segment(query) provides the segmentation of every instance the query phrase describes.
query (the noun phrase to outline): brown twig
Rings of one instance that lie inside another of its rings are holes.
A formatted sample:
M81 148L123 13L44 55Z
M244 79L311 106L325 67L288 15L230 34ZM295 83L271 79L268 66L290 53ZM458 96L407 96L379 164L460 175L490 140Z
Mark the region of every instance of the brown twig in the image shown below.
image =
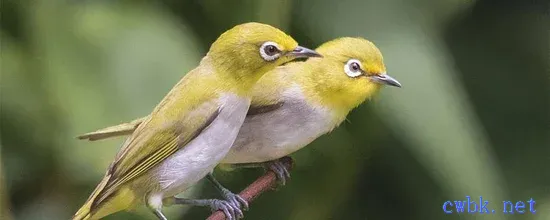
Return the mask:
M265 174L257 179L238 194L249 203L250 203L256 198L263 193L273 189L277 186L277 179L276 174L272 171L267 171ZM225 214L221 211L217 211L210 215L207 220L225 220ZM280 159L280 160L289 171L293 168L293 159L287 156Z

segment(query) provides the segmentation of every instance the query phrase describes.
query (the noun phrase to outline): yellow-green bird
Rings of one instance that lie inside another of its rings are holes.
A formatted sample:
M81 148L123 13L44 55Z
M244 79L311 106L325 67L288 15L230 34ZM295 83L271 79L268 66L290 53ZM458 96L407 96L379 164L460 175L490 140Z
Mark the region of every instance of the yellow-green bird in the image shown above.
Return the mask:
M196 68L185 75L156 107L148 117L143 118L132 134L125 142L103 178L85 204L78 210L73 219L97 219L122 210L130 209L139 204L145 203L159 219L167 219L161 211L163 203L208 206L215 210L223 210L229 219L242 216L239 202L246 206L246 202L217 183L226 200L193 200L174 197L212 172L213 168L224 158L232 145L245 118L250 102L251 92L254 85L264 74L283 63L298 57L319 56L315 51L299 46L295 40L280 30L268 25L257 23L247 23L238 25L222 34L211 46L209 51Z
M375 45L366 39L345 37L325 43L316 49L324 58L311 58L304 62L293 62L275 69L266 74L254 87L252 103L246 118L232 147L221 163L230 164L234 166L255 167L260 166L271 169L277 173L279 179L284 183L289 174L285 168L277 159L290 154L304 147L320 136L329 132L343 122L350 111L377 93L383 85L401 87L400 83L386 73L386 69L381 52ZM80 136L81 139L95 140L132 133L135 126L139 125L143 119L137 119L131 122L106 128Z

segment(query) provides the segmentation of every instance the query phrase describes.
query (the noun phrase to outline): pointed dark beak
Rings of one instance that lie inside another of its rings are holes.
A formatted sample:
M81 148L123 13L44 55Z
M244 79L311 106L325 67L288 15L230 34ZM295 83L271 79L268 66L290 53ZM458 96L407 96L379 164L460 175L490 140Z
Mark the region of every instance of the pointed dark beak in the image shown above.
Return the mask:
M288 55L293 56L296 58L300 58L315 57L324 57L312 49L311 49L300 46L297 46L294 50L286 54Z
M390 76L386 74L380 74L382 75L377 75L369 76L370 79L375 82L380 84L393 86L401 88L402 87L400 83L397 80Z

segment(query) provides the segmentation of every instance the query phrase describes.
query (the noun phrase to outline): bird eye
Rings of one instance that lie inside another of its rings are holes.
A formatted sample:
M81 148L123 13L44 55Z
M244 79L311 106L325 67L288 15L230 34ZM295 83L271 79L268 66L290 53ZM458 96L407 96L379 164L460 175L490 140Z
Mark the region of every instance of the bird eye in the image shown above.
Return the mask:
M345 73L349 76L351 77L355 77L359 76L363 74L363 69L362 71L361 66L360 61L359 61L355 59L351 59L345 64L344 69Z
M269 42L265 42L260 48L260 54L264 60L268 61L272 61L276 59L281 55L281 51L279 48L278 44L268 41Z
M278 51L276 47L272 45L267 45L264 50L266 53L266 54L271 56L276 55L274 54L278 52Z

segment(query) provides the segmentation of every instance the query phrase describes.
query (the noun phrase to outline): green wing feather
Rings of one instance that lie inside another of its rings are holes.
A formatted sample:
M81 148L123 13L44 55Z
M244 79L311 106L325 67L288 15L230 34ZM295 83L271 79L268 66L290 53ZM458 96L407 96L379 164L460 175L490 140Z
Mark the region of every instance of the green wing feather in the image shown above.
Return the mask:
M109 180L103 189L98 195L93 203L98 204L107 198L122 185L144 174L186 145L202 132L218 115L220 110L219 108L213 108L210 112L203 112L199 115L193 115L193 117L185 117L181 120L162 121L163 115L153 115L142 122L130 137L126 141L123 148L109 168L106 176Z

